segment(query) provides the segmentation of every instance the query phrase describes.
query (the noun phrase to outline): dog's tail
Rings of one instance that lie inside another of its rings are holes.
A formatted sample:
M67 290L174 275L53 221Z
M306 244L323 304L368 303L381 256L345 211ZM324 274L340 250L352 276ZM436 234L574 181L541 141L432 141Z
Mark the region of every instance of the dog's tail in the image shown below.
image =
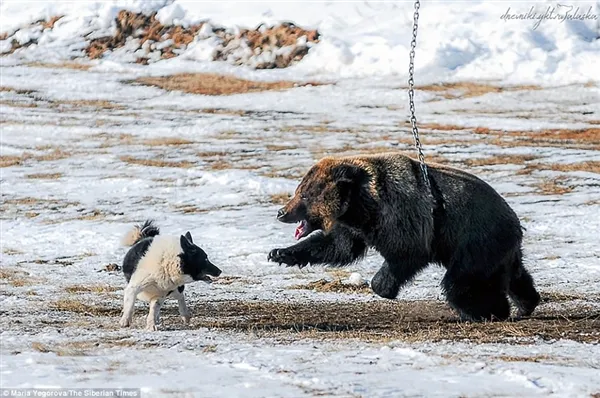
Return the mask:
M155 225L153 220L147 220L141 225L135 225L123 238L121 243L125 246L132 246L141 240L145 238L152 237L159 235L159 228Z

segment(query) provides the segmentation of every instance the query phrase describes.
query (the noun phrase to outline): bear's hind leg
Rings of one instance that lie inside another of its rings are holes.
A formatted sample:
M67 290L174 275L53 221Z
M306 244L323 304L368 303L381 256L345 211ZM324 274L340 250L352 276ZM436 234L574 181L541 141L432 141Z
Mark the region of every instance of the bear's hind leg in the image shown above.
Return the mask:
M509 285L509 296L515 304L518 310L518 316L530 316L539 303L540 299L540 295L535 288L533 280L530 274L523 266L521 256L518 255L513 265L513 269Z
M464 276L459 274L457 275L448 271L445 276L442 283L448 301L451 307L459 313L461 320L470 321L501 320L506 320L510 314L510 307L502 281L502 277L479 277L472 275Z

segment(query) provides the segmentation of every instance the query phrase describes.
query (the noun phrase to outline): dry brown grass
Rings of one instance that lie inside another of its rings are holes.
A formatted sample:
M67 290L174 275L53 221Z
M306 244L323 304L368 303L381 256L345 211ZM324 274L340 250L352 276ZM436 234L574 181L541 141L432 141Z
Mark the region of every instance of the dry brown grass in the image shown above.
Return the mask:
M540 90L542 87L535 85L496 86L489 83L463 82L457 82L455 83L444 83L427 85L416 87L419 90L438 93L447 99L468 98L480 96L491 93L498 93L516 91L521 91Z
M215 161L210 161L208 164L208 168L211 170L227 170L235 168L237 166L225 160L213 160Z
M600 161L583 161L585 162L571 163L566 164L558 163L534 163L526 164L524 169L517 172L517 174L530 174L536 171L548 171L571 172L576 172L580 171L589 172L593 173L600 174Z
M261 26L253 30L243 29L236 32L218 27L211 28L212 37L219 43L213 55L213 60L224 60L238 65L247 64L258 69L284 68L302 59L308 52L309 48L307 44L297 41L301 37L305 37L306 41L314 43L318 41L319 33L315 30L305 30L291 23L283 23L277 26L269 27ZM179 52L192 42L205 22L184 27L177 25L162 25L156 18L156 13L147 14L121 10L115 18L116 29L114 35L92 39L85 51L88 57L93 59L101 57L105 52L122 47L128 42L132 43L131 39L137 39L139 56L135 62L146 65L151 61L147 50L139 51L144 48L143 44L163 43L159 48L152 51L160 53L160 59L167 59L177 56ZM258 56L263 52L274 52L285 46L291 51L277 55L273 61L253 59L252 62L238 54L240 48L250 48L253 54ZM164 42L170 39L170 43Z
M95 304L74 299L62 299L50 304L50 308L57 311L62 311L76 313L91 316L118 316L121 312L120 308L101 305L95 305Z
M289 193L285 192L281 193L275 194L270 195L270 203L281 205L285 204L290 200L291 196Z
M489 136L490 143L504 147L530 146L539 147L552 147L600 150L600 128L572 129L555 129L524 131L509 131L493 130L486 127L479 127L472 130L474 133Z
M107 100L52 100L49 105L49 107L54 108L59 108L63 107L72 108L92 108L110 110L123 110L128 109L124 106Z
M36 62L32 62L25 65L31 67L43 68L62 69L66 69L86 71L90 69L93 65L76 62L64 62L54 63Z
M509 136L521 138L527 140L540 140L545 142L564 143L584 143L592 145L600 145L600 128L588 128L584 129L576 129L572 130L568 129L551 129L536 131L513 131L503 133Z
M600 302L600 293L592 294L563 293L561 292L541 292L541 303L566 303L576 301L585 301Z
M42 154L38 155L34 155L30 153L25 152L20 155L6 155L0 156L0 168L21 165L27 162L34 161L40 162L47 161L53 161L63 159L71 156L72 154L57 148L49 152Z
M87 56L92 59L99 58L108 50L112 50L124 46L128 39L134 38L138 39L140 47L145 41L160 42L167 38L173 40L173 44L165 47L161 50L161 58L166 59L176 56L173 51L178 49L185 48L186 45L193 41L194 37L204 23L193 25L187 28L175 25L167 26L161 24L155 17L156 13L149 15L142 13L137 13L125 10L121 10L115 19L116 27L115 36L102 37L91 40L86 50ZM148 64L148 58L145 56L140 56L136 62L143 64Z
M4 247L2 250L3 253L7 255L13 255L24 254L24 252L18 249Z
M449 131L466 130L466 127L462 126L448 124L430 123L423 123L418 125L421 130L430 130Z
M297 180L297 179L301 179L304 175L306 171L293 167L288 168L272 168L268 170L259 171L259 175L271 178L285 178Z
M53 353L59 356L89 356L89 353L79 348L76 348L77 343L72 343L60 345L53 344L52 346L45 345L36 341L31 344L32 349L44 353Z
M22 89L18 89L6 86L0 86L0 92L13 92L17 94L26 95L28 95L37 92L36 90L32 90L28 89L26 90Z
M223 75L208 73L186 73L159 77L142 77L132 81L139 84L155 86L168 91L179 91L196 94L216 96L217 95L227 95L267 91L289 89L295 87L309 85L318 85L318 83L301 83L289 81L261 82L242 79L232 76Z
M157 137L159 138L148 139L141 142L142 145L151 146L180 146L193 144L194 142L183 138L173 137Z
M11 198L4 198L2 201L2 206L27 206L32 208L41 209L49 209L55 210L66 207L79 205L79 202L74 202L66 201L58 199L46 199L31 197L13 197Z
M45 29L53 29L54 26L56 22L62 18L63 18L63 15L54 15L56 16L52 16L45 20L39 21L42 25L42 28Z
M33 102L29 102L21 100L0 100L0 105L8 106L12 107L21 108L37 108L38 106L37 104ZM15 121L9 121L5 119L6 120L0 120L0 125L3 124L8 124L12 123L17 124L17 122Z
M63 173L58 172L56 173L41 173L27 174L25 177L29 179L58 179L62 177L63 177Z
M32 275L25 271L15 268L4 266L0 268L0 279L14 287L18 287L29 286L42 281L42 279L30 276Z
M358 285L343 283L340 278L330 281L323 279L304 284L292 286L291 289L312 290L318 292L350 293L373 294L373 293L370 287L366 282L360 285Z
M290 337L295 340L299 337L340 339L353 338L375 341L399 340L408 342L429 341L456 341L465 340L481 343L511 343L529 341L540 338L545 340L568 339L583 342L600 343L600 313L588 307L566 311L539 308L533 317L517 321L476 323L458 322L456 315L441 301L384 301L352 302L346 301L342 303L314 301L303 303L252 301L245 302L237 300L229 301L195 303L191 311L195 314L194 327L210 327ZM175 316L175 309L166 310Z
M483 158L473 158L464 160L464 163L468 166L472 167L485 166L500 165L509 164L522 165L534 160L538 159L540 157L533 155L496 155L492 156Z
M551 356L545 355L520 356L519 356L501 355L494 358L507 362L547 362L555 359Z
M74 285L65 287L65 291L69 293L109 293L118 291L123 290L123 288L106 285Z
M532 185L536 188L536 192L543 195L561 195L566 194L572 192L576 187L572 185L566 185L567 178L561 177L557 177L550 179L545 179Z
M126 163L144 166L157 167L164 167L187 168L192 168L196 163L184 160L180 161L173 161L167 160L160 158L155 158L149 159L137 158L130 156L121 156L120 160Z

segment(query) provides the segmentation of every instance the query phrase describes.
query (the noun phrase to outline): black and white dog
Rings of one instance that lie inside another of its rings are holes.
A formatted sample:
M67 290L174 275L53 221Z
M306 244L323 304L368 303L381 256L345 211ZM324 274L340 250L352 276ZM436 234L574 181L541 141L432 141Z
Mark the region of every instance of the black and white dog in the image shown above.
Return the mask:
M199 247L193 243L190 231L180 237L159 235L159 229L151 220L147 220L143 225L136 225L124 238L122 243L127 246L132 246L124 258L123 269L128 284L124 292L124 306L120 326L127 327L131 325L135 306L136 297L151 304L146 324L147 330L157 330L160 316L160 309L167 296L178 300L179 312L184 322L188 325L191 315L186 305L184 294L184 284L199 281L211 282L210 276L219 276L222 271L209 261L205 252Z

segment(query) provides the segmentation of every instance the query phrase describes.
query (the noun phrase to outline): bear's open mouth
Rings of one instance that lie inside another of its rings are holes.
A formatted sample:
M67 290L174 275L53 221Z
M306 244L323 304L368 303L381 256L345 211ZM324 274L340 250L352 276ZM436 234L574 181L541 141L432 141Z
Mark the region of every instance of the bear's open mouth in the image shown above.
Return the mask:
M309 223L309 222L305 220L301 220L295 231L295 235L294 236L296 240L298 240L306 236L311 233L313 229Z

